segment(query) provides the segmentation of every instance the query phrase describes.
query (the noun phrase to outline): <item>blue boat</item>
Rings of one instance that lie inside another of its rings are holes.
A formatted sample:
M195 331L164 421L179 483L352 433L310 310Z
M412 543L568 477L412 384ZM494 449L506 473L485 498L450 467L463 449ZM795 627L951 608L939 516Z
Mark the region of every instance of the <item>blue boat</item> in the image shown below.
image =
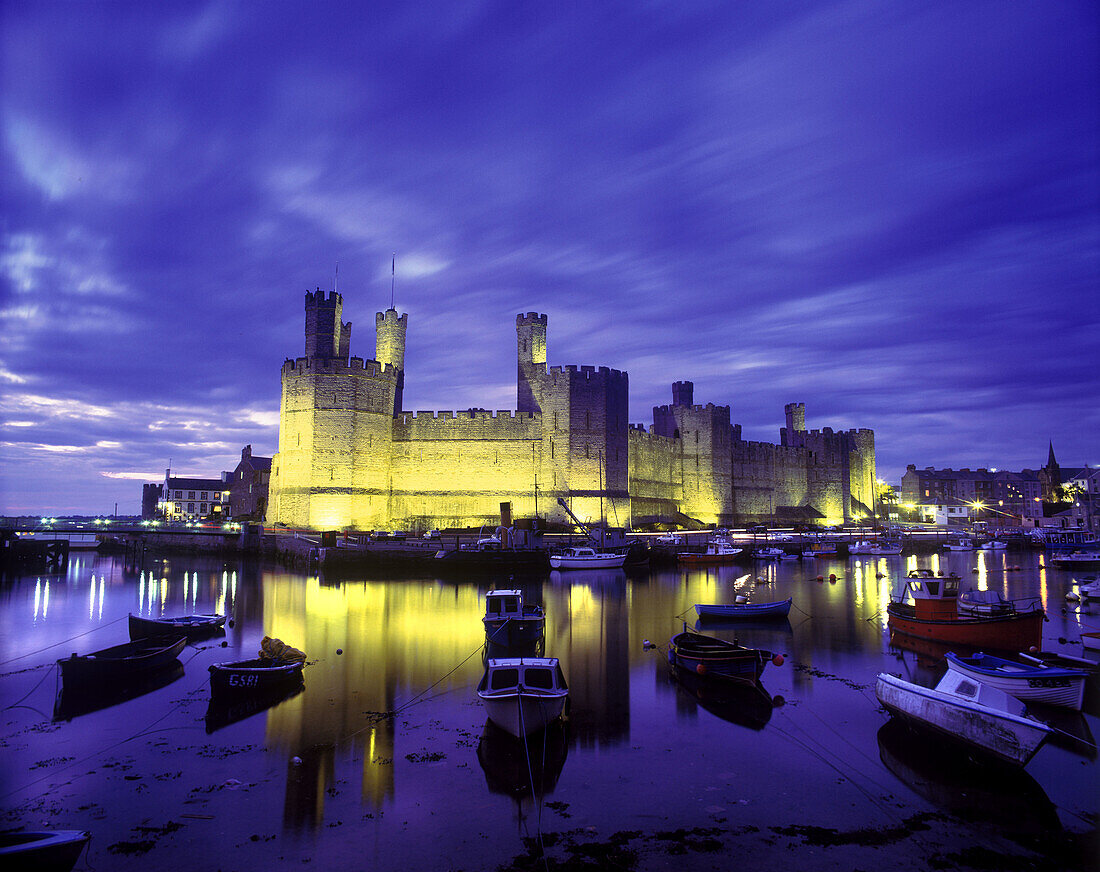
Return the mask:
M1082 707L1087 671L1031 662L1023 663L983 653L977 653L971 656L960 656L948 651L945 656L949 671L957 672L973 680L998 689L1026 703L1032 702L1068 707L1079 711Z
M668 661L671 666L713 679L742 682L752 684L758 681L768 661L781 665L783 661L782 656L765 650L748 648L714 637L688 631L686 629L669 640Z
M721 619L781 619L788 616L792 603L792 598L781 601L754 603L714 604L695 604L695 609L700 619L712 618Z

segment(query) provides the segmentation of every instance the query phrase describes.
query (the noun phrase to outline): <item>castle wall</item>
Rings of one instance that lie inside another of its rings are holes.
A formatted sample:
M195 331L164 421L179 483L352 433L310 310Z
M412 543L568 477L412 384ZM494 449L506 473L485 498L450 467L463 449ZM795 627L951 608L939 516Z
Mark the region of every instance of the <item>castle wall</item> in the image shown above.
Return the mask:
M628 476L628 489L630 496L630 512L634 524L646 524L673 518L677 515L683 497L680 440L649 433L639 425L631 425L627 433L629 465Z

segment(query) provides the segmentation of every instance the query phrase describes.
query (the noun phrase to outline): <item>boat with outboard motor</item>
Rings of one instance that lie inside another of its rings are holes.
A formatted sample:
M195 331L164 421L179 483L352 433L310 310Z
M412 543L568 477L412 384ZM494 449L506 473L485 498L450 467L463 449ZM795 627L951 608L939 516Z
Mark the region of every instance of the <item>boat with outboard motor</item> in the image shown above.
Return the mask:
M689 631L684 623L684 630L670 638L667 659L671 666L687 670L712 679L753 683L758 681L768 661L778 666L783 664L783 655L760 649L749 648L719 638Z

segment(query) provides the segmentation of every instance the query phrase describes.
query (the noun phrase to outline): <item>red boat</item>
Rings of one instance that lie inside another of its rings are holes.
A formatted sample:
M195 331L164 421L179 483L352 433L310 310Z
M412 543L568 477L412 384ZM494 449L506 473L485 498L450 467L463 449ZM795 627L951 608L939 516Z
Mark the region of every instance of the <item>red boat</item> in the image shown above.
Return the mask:
M1025 602L1009 601L1005 612L986 616L960 616L958 609L959 576L937 576L929 570L915 570L910 573L900 601L890 603L888 607L888 624L892 634L900 634L916 638L963 645L984 650L1018 651L1041 647L1042 630L1045 614L1037 598ZM911 595L913 604L906 603L906 594Z

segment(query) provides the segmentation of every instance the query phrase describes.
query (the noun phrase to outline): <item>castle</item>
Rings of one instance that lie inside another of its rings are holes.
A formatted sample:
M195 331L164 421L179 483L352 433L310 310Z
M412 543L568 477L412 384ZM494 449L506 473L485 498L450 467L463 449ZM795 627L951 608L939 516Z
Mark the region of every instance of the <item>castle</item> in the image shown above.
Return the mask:
M282 367L279 452L273 457L268 521L321 529L422 529L497 524L501 502L511 502L514 515L569 522L559 497L579 519L624 527L653 523L698 524L841 522L870 513L875 479L874 433L870 430L806 430L804 403L788 404L780 445L742 440L740 425L730 424L730 406L694 405L692 382L673 384L671 405L655 407L650 429L628 422L628 374L605 367L546 366L547 316L534 313L517 315L517 403L515 411L403 411L407 316L392 309L376 314L376 359L350 357L351 324L342 322L342 296L319 291L305 295L305 357L286 360Z

